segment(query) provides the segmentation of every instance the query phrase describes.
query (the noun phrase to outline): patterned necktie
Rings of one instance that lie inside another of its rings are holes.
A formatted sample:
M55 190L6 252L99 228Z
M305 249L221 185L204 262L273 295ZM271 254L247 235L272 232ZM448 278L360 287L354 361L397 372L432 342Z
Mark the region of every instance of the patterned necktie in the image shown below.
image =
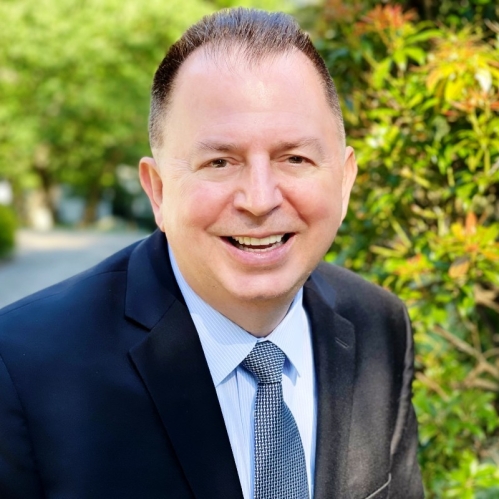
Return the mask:
M257 343L241 365L256 377L258 382L254 418L255 445L254 449L255 463L254 499L309 499L306 466L304 452L297 425L291 412L283 400L282 381L282 375L284 363L286 356L278 347L269 341Z

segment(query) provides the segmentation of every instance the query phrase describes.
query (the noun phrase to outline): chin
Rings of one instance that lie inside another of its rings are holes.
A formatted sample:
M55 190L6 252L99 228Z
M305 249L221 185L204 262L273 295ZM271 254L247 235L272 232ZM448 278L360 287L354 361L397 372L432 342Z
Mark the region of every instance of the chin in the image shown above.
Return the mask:
M285 282L279 282L279 279L270 276L265 279L258 279L258 282L252 282L254 278L239 279L241 285L236 287L232 286L228 289L229 293L238 300L243 302L262 303L280 302L290 300L292 300L307 278Z

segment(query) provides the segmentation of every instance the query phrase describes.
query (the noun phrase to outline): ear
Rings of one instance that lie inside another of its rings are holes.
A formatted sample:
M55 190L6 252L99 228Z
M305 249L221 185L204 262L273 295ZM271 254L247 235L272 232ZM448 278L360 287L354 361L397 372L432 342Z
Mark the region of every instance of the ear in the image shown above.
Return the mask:
M349 200L351 191L357 174L358 169L357 164L355 157L355 153L352 147L348 146L345 150L345 156L343 168L342 193L342 216L341 220L343 221L347 213Z
M149 157L145 157L140 160L139 167L139 176L142 187L150 200L156 223L160 230L164 232L162 210L161 211L163 200L163 183L159 169L154 159Z

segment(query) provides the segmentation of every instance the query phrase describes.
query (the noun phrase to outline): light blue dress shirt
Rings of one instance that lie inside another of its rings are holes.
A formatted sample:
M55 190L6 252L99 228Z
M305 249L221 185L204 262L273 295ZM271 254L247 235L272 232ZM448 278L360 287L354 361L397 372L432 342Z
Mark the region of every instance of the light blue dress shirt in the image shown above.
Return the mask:
M264 338L256 338L211 307L192 290L183 277L178 267L173 254L169 248L170 257L174 274L197 330L213 381L221 408L245 499L251 499L253 495L254 469L254 450L253 446L254 422L254 407L258 382L240 364L258 341L272 341L287 355L283 372L283 396L295 419L303 444L307 468L310 497L313 497L313 482L315 463L316 431L316 411L317 403L311 338L309 322L302 303L303 290L299 291L292 303L287 315L271 334Z

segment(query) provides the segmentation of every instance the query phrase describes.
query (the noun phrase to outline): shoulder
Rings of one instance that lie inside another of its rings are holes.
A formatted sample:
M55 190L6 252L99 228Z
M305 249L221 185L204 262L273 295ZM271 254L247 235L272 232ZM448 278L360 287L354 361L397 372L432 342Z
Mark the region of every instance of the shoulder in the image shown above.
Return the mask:
M125 290L125 281L129 257L137 243L135 243L109 257L90 269L42 290L9 305L0 310L0 345L6 337L23 336L37 331L41 332L58 325L66 324L71 317L75 320L88 318L91 310L108 307L110 303L118 298L121 289Z
M403 356L402 352L411 347L412 341L412 335L409 318L405 306L400 299L386 289L368 281L352 271L327 263L321 263L311 277L315 280L315 285L324 299L332 306L335 312L348 321L354 326L359 345L364 345L369 351L384 349L391 351L395 348L397 356Z
M336 308L345 311L352 307L373 308L388 310L395 310L400 311L404 309L404 305L399 298L389 291L365 279L358 274L339 266L324 262L320 263L315 272L322 279L333 289L334 289Z

